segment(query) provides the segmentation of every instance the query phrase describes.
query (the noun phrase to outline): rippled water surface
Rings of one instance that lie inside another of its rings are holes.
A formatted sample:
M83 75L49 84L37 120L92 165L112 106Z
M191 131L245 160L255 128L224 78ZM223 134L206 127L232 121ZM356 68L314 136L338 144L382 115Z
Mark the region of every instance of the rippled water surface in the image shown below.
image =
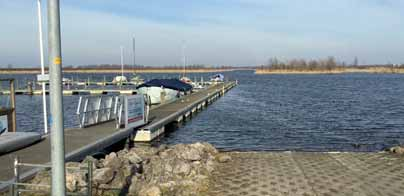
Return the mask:
M225 150L294 150L317 151L376 151L392 145L404 144L404 75L362 74L327 75L254 75L250 72L234 72L234 77L240 80L239 85L196 117L174 132L171 132L163 142L169 143L203 141L208 141Z
M165 143L188 143L198 141L207 141L224 150L292 150L317 151L375 151L390 146L404 143L404 75L388 74L352 74L330 75L255 75L250 71L239 71L224 74L230 78L239 80L239 85L199 114L176 130L168 133L160 142ZM23 131L36 131L42 129L42 109L40 96L17 96L18 130ZM64 98L66 122L67 127L77 126L77 120L74 114L77 104L78 97L70 96ZM178 74L142 75L149 78L157 77L161 78L177 76ZM207 78L210 74L191 74L191 79L203 77ZM92 75L92 77L102 80L104 75ZM91 77L86 75L74 75L73 77ZM114 75L107 75L110 80Z

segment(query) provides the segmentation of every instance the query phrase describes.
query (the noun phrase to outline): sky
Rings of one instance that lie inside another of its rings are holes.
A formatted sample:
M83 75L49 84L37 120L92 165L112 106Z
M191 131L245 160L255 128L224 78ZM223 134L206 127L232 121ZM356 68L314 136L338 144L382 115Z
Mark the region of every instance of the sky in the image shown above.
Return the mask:
M315 59L334 55L338 60L352 63L356 55L361 64L394 63L404 63L404 0L206 0L200 1L180 0L61 0L62 56L64 65L111 64L120 64L120 46L124 47L124 64L133 64L132 37L136 38L136 64L151 66L178 65L182 64L182 49L184 45L188 64L224 65L239 66L254 66L267 63L269 58L274 57L285 60L295 58ZM39 65L39 49L36 0L0 0L0 67L5 67L10 64L16 67L34 67ZM46 0L43 0L44 24L44 31L46 31Z

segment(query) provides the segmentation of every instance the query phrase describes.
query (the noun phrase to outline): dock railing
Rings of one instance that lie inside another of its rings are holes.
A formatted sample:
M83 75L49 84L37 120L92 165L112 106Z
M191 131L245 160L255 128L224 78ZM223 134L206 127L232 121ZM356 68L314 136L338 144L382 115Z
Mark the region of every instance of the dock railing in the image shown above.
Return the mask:
M106 122L113 120L116 120L118 113L119 96L110 96L104 95L102 96L80 96L76 114L77 114L79 121L80 128L82 128Z
M12 181L0 181L0 184L6 184L10 187L9 192L10 196L19 196L21 193L38 192L46 194L50 194L51 184L40 184L26 183L20 180L20 173L21 167L29 167L44 170L46 169L50 171L52 165L46 164L36 164L24 163L20 162L19 158L17 156L14 160L14 176ZM75 185L75 190L80 190L80 188L85 188L85 193L84 191L80 192L68 192L67 195L86 196L91 196L92 194L93 163L92 161L88 161L87 164L88 165L76 167L66 167L67 172L76 172L85 173L86 179L86 185Z

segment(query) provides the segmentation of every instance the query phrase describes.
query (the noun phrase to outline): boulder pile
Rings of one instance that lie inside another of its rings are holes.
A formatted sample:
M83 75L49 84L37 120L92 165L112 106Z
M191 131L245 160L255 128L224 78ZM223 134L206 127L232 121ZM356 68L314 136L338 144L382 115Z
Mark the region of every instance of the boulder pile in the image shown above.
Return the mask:
M392 147L387 150L388 151L392 153L403 155L404 155L404 146L394 146L396 147Z
M209 143L195 143L193 144L179 144L171 146L162 145L158 148L152 147L135 147L128 150L125 149L118 152L113 152L109 154L103 159L97 160L92 157L88 157L80 163L76 162L70 162L65 165L68 167L87 167L90 160L92 162L93 172L93 177L92 181L93 189L93 195L121 195L144 196L160 196L197 195L204 192L208 187L210 174L214 170L216 162L226 162L231 160L230 156L222 155ZM86 193L87 177L87 172L67 172L66 181L66 187L68 192L82 193ZM50 184L50 176L49 171L43 171L38 173L31 183L40 184ZM30 187L34 189L43 189L45 188Z

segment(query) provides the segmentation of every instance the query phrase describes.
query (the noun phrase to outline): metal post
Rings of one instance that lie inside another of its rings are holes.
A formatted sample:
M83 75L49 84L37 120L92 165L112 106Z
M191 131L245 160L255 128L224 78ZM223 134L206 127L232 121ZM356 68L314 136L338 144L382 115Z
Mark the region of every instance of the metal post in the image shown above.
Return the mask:
M12 109L11 119L12 125L11 133L12 132L16 132L16 125L17 127L16 120L16 108L15 93L14 80L12 80L14 79L10 80L10 105Z
M65 159L64 138L63 115L62 77L61 41L60 28L60 15L59 0L48 0L48 38L49 60L50 86L51 126L51 151L52 173L52 185L51 187L53 196L65 196L66 192L65 183L66 182L65 175Z
M86 162L88 163L88 173L87 178L88 176L87 183L88 183L87 186L88 186L87 189L87 195L90 196L92 195L92 186L93 170L93 161L89 160L91 161Z
M15 157L14 162L14 178L15 176L14 182L17 183L13 185L12 192L13 196L17 196L19 195L18 186L20 175L19 166L19 158L17 157Z
M43 42L42 23L42 17L41 0L37 0L38 10L38 19L39 33L39 37L40 55L41 71L41 75L43 76L45 75L44 60L44 51ZM47 113L46 94L46 84L44 81L42 84L42 89L43 109L44 127L44 131L46 135L48 132L48 126Z

